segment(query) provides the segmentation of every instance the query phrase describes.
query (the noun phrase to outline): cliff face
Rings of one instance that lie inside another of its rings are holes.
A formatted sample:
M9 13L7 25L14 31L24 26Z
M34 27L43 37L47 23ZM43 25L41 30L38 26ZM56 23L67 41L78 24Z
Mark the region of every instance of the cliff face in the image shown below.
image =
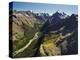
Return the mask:
M49 14L45 13L34 13L30 11L13 11L13 14L8 15L10 16L10 20L12 21L12 34L13 40L12 38L13 44L13 57L26 57L30 56L28 57L33 56L51 56L60 55L73 54L77 54L77 48L78 50L77 46L78 48L77 44L78 40L77 42L77 29L78 31L77 27L78 28L77 24L78 22L77 15L73 14L70 16L66 15L68 14L62 13L57 12L55 13L51 16Z

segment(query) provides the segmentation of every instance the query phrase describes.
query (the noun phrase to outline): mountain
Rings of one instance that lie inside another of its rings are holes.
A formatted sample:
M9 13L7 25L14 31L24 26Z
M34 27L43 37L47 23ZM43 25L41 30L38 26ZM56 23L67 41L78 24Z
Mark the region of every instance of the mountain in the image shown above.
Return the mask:
M49 18L50 17L48 13L34 13L35 18L41 23L44 24Z
M63 12L64 13L59 13L58 11L56 12L51 16L49 20L51 24L52 23L53 25L53 23L57 24L58 22L62 22L64 19L68 17L68 15Z
M38 32L39 29L39 25L41 26L35 17L34 16L30 11L25 12L25 11L13 11L13 13L9 15L10 24L12 31L10 31L10 37L12 37L12 39L9 40L12 40L13 44L12 48L13 48L13 52L15 52L16 50L18 50L23 47L33 38L35 34ZM29 51L31 50L32 51L31 49L28 48ZM12 34L12 35L11 34ZM28 53L28 52L27 52ZM30 52L29 53L30 53ZM31 54L30 54L31 55Z
M13 10L11 14L11 11L9 16L11 23L10 21L10 26L12 23L12 31L9 32L12 32L12 36L11 34L9 35L13 37L12 41L13 39L13 51L14 57L22 57L31 56L29 57L36 56L48 56L61 55L76 54L77 54L77 42L78 28L77 30L78 26L78 16L77 14L73 14L70 16L63 12L63 13L58 12L58 11L54 13L51 15L50 15L47 13L35 13L31 11L18 11L14 10L14 12Z
M57 12L53 14L45 23L42 28L42 30L46 31L46 32L50 31L54 31L59 29L64 26L65 26L65 30L72 30L70 29L74 30L76 28L78 20L77 22L77 18L78 19L76 14L71 14L73 15L69 16L63 12L64 13L62 13Z
M65 20L64 25L66 26L66 30L68 30L72 31L77 28L78 24L78 21L76 20L78 20L76 15L74 14L71 15L71 16L66 19Z
M11 16L13 20L13 34L17 34L18 33L19 36L22 36L23 35L24 36L24 32L23 31L24 31L24 29L28 30L28 28L33 28L36 23L36 18L35 17L33 17L33 15L28 15L28 14L26 14L25 12L20 12L20 11L19 12L16 11L16 12L13 12L13 14ZM13 38L14 41L16 39L15 37ZM24 26L26 26L25 28ZM14 39L15 38L15 39Z

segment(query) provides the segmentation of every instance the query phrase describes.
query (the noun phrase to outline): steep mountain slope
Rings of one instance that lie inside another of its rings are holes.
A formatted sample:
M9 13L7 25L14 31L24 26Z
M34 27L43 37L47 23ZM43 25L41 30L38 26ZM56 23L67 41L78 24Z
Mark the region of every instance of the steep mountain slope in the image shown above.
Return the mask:
M13 40L12 38L13 42L13 51L15 51L23 47L24 46L26 46L24 45L28 43L30 39L32 39L34 35L39 29L39 27L36 19L31 13L30 15L25 13L26 12L20 11L13 11L13 14L9 16L13 18L9 20L12 20L12 36Z

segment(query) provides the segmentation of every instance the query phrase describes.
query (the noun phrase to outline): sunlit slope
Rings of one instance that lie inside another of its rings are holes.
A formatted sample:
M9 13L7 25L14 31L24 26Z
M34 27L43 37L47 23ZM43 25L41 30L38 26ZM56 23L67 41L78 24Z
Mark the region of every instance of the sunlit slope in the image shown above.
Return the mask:
M17 11L13 12L13 14L9 16L13 17L12 18L12 34L13 40L12 38L13 42L13 51L15 51L21 48L26 45L29 41L29 40L33 38L35 34L38 30L39 29L38 24L34 16L33 18L33 15L29 15L21 12L15 12Z

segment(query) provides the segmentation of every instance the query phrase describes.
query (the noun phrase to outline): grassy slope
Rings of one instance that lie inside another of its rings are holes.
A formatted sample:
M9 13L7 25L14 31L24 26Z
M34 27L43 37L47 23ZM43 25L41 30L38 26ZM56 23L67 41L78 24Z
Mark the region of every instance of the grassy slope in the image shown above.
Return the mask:
M26 26L25 30L25 34L23 38L24 39L19 39L17 43L17 41L14 42L14 45L17 47L13 49L15 50L13 51L15 51L21 48L26 45L29 41L29 40L33 38L36 32L38 32L39 28L38 24L35 24L34 28L27 27L25 24L25 28ZM28 48L24 50L25 51L18 54L15 56L13 57L26 57L33 56L35 49L34 50L34 45L35 45L37 41L34 41ZM29 30L26 30L27 29Z

